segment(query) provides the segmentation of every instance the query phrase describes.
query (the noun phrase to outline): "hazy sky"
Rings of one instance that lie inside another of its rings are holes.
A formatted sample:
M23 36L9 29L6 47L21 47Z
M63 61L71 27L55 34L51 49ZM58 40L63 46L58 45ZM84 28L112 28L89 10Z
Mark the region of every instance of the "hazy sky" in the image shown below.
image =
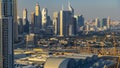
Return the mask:
M81 14L87 19L93 19L97 17L99 18L103 18L109 16L113 19L115 19L120 20L120 0L69 0L71 3L71 4L75 11L75 15L76 14L80 15ZM51 17L54 11L58 11L61 10L62 6L63 5L64 5L64 9L67 10L68 0L22 0L18 0L18 14L21 18L22 16L22 10L25 8L29 9L28 10L29 16L31 12L34 11L35 11L35 7L36 3L39 3L41 11L43 7L48 8L49 14Z

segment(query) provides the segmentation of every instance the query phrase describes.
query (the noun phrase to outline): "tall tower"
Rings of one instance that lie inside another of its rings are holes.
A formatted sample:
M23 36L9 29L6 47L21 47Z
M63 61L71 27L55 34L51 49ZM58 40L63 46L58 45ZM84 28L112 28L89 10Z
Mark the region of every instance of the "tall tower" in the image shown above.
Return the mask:
M46 27L48 20L47 19L48 15L48 11L47 8L43 8L42 13L42 29L46 29L47 25Z
M110 17L108 15L107 22L107 29L111 28L110 27Z
M36 34L39 34L40 29L42 28L41 23L41 13L39 4L37 3L35 7L35 22L34 27L35 25L34 30L35 35Z
M0 0L0 68L15 68L13 66L14 62L13 55L14 57L13 52L13 29L14 15L15 17L14 13L14 9L13 8L15 7L14 2L15 4L14 0Z
M28 14L27 9L24 9L23 12L23 26L24 30L23 28L25 34L28 34L29 32L29 24L27 14Z
M35 13L33 11L31 14L31 18L30 29L30 33L34 33L34 29L35 17Z
M58 24L59 26L58 19L58 12L54 12L53 15L53 21L54 33L56 35L58 35Z
M13 28L14 33L13 38L14 36L14 42L18 41L18 29L17 16L17 0L13 0L13 8L14 6L13 11L13 19L14 17L13 21L14 29Z
M94 23L95 27L98 27L98 18L95 19L95 25Z
M68 3L68 10L71 11L72 16L74 16L74 10L69 1Z

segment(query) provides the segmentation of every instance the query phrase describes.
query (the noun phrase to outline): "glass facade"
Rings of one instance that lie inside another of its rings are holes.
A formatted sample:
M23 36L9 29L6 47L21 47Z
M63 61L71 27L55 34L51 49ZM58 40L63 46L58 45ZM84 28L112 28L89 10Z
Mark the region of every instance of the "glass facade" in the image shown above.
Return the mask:
M13 7L14 1L12 0L0 0L0 11L1 9L0 14L0 68L14 68L13 65L14 64L13 57L13 22L14 18L13 20L14 16L13 12L14 14L13 10L14 11Z

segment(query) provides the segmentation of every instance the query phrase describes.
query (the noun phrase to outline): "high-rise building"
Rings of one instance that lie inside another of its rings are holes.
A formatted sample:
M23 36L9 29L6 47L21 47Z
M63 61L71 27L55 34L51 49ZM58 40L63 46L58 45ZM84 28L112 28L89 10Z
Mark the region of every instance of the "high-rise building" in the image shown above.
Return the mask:
M42 13L42 29L46 29L47 28L48 18L48 9L47 8L43 8Z
M14 13L15 1L13 0L0 0L0 68L15 68L13 67L14 63L14 59L13 55L14 57L13 52L13 41L14 43L13 37L14 39L13 34L14 32L13 31L14 17L15 16Z
M62 10L59 12L59 23L60 21L59 28L60 29L59 32L60 30L59 36L70 36L74 35L74 10L71 5L72 4L68 3L68 11Z
M35 13L33 11L31 14L31 18L30 29L30 33L34 33L34 29L35 25L34 27L35 21Z
M53 21L54 33L56 35L58 35L59 30L59 26L58 15L59 15L58 12L54 12L53 15Z
M60 26L59 24L60 28L60 34L58 35L63 36L67 36L72 35L73 29L72 31L73 26L72 23L73 25L73 20L71 14L71 12L69 11L65 11L61 10L60 13L60 18L59 16L60 20Z
M105 27L108 25L107 24L107 18L103 18L102 21L102 27L106 26Z
M111 28L110 27L110 17L108 17L107 20L107 29Z
M23 34L23 23L22 18L18 17L18 34L21 35Z
M69 1L68 3L68 9L71 13L73 17L74 15L74 10Z
M28 34L29 32L29 25L28 18L27 13L28 15L27 9L24 9L23 12L23 29L25 34Z
M14 36L14 42L18 41L18 29L17 16L17 0L13 0L13 5L12 3L13 7L13 19L14 17L13 21L14 25L13 23L14 27L14 30L13 28L14 33L13 38Z
M35 34L39 34L41 27L42 29L42 25L41 21L42 23L41 14L40 7L38 3L37 3L35 7L35 19L34 28L34 32Z
M84 19L83 15L79 15L77 16L73 16L76 18L77 26L77 31L80 31L80 27L84 26Z

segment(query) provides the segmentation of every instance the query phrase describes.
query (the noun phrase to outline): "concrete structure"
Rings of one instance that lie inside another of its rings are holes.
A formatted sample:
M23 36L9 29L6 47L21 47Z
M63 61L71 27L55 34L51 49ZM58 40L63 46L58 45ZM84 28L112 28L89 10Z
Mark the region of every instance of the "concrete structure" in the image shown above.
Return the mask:
M11 0L0 0L0 68L15 68L13 66L14 62L13 55L14 57L13 52L13 42L15 41L12 39L16 37L13 37L13 32L14 34L13 29L13 25L15 21L14 17L15 19L15 12L14 14L15 8L13 7L17 7L13 4L17 4L15 2L17 1Z

